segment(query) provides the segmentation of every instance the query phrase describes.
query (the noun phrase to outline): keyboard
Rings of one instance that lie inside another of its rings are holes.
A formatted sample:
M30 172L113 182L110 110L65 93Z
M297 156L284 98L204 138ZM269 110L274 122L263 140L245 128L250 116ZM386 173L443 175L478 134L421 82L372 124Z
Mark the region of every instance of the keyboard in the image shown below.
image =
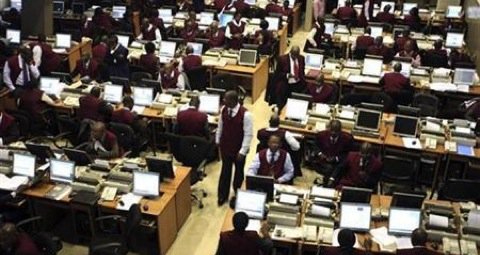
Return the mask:
M357 136L372 138L379 138L379 136L380 136L378 132L367 131L363 130L353 129L351 132L352 135Z
M108 180L104 182L103 182L102 186L107 187L113 187L117 188L118 191L124 193L128 193L132 190L132 186L131 183L123 182L115 180Z
M300 123L302 122L291 120L281 120L280 123L282 125L290 126L294 127L305 128L306 126L306 124Z
M133 174L129 172L115 171L111 171L108 176L108 179L111 180L125 181L130 182L133 180Z
M95 193L99 192L100 188L100 184L94 185L89 184L81 182L72 182L71 187L72 185L72 190L76 192L81 191L85 191Z

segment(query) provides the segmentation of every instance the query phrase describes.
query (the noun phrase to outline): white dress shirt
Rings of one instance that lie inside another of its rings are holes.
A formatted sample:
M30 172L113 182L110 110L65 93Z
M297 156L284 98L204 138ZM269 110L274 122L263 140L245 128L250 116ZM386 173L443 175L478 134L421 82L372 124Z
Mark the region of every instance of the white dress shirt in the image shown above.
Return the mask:
M317 44L315 40L314 41L314 37L317 32L317 26L320 26L317 21L309 33L307 37L307 40L315 47L317 47Z
M4 66L3 75L3 80L7 87L12 91L15 89L15 85L19 84L17 85L23 86L24 81L23 80L23 60L19 54L18 58L21 71L15 82L15 83L11 80L10 75L10 68L7 61ZM40 73L37 66L30 64L26 63L28 66L27 72L30 74L30 79L37 79L40 75Z
M225 37L226 37L230 39L231 39L233 35L231 34L229 25L226 26ZM232 22L232 24L238 27L240 27L242 25L242 21L241 20L238 22L234 19L230 22ZM242 34L244 37L248 35L246 27L246 24L245 26Z
M244 134L241 148L239 152L239 153L245 156L248 152L250 148L252 137L253 139L253 125L252 116L250 112L246 111L244 115L243 122L243 130ZM220 117L218 123L218 125L216 135L216 144L220 144L220 140L223 130L223 122L222 117ZM240 104L238 104L232 109L232 117L236 116L240 108ZM223 111L223 107L221 111L222 113Z
M157 42L161 42L162 41L162 37L159 29L157 27L155 30L155 34L156 40ZM137 35L137 40L143 40L143 35L141 32L138 37ZM149 24L149 26L147 30L149 30L149 31L153 29L153 25L151 24Z
M43 52L41 46L39 45L35 45L32 50L33 55L33 59L35 63L35 66L39 67L41 65L41 61Z
M300 144L296 139L291 132L287 131L285 133L285 139L291 150L296 151L298 151L300 148ZM273 128L274 127L269 127L265 130L272 132L276 131L280 128L277 127Z
M289 181L293 178L294 172L294 168L291 159L290 155L287 152L284 166L284 174L276 180L280 183L284 183ZM248 171L249 176L250 175L257 175L258 171L260 168L260 158L259 153L257 153L252 162ZM269 149L267 149L266 156L267 162L270 163L272 154L272 151ZM281 152L277 151L274 156L274 161L277 161L279 159L280 153Z
M183 73L179 73L178 77L177 78L177 83L176 85L178 90L184 90L185 88L185 81ZM157 81L162 85L161 73L159 73ZM173 71L170 76L172 78L173 78L175 74Z
M369 21L370 20L369 11L370 0L369 0L365 2L364 5L364 15L367 21Z
M290 73L293 77L288 78L288 74L287 73L288 83L291 84L296 83L300 81L299 77L295 77L295 71L294 73L295 67L295 62L299 67L298 58L294 60L291 55L290 53L289 55L290 61ZM299 72L300 74L300 70L299 68Z
M0 111L0 126L1 124L3 119L3 115ZM3 146L3 138L0 137L0 146Z

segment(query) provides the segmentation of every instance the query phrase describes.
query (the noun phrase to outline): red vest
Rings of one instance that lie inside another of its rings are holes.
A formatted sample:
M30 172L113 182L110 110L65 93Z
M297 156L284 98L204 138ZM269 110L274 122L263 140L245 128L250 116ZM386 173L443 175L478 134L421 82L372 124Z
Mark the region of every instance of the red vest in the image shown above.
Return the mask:
M316 103L328 103L328 102L332 96L333 92L333 87L329 85L324 84L320 92L317 92L317 88L316 85L312 84L308 84L308 90L313 99L313 102Z
M217 35L210 33L208 38L209 40L209 42L208 43L210 48L219 47L223 47L223 46L225 43L225 32L221 30L219 30Z
M56 54L48 44L44 43L33 43L29 45L32 50L35 46L39 46L41 48L42 52L41 60L41 64L39 68L41 73L43 74L47 74L57 69L61 63L61 59L59 55Z
M208 118L206 114L198 111L198 110L191 108L181 111L180 111L177 116L178 130L179 134L183 136L198 136L203 137L207 134L205 134L205 128L208 122Z
M220 237L221 246L225 252L225 254L232 255L260 255L261 253L259 245L260 238L256 231L251 231L239 232L232 230L233 231L221 232Z
M152 74L154 74L158 71L158 67L159 61L158 57L153 53L154 54L143 54L140 56L139 65L140 66L144 68L144 69Z
M356 43L356 48L359 49L365 49L365 50L369 47L374 44L374 38L368 35L368 36L363 35L358 37L357 36Z
M201 66L202 64L202 58L199 56L191 54L192 55L188 55L183 58L183 70L186 72L193 69Z
M384 82L384 91L388 93L395 93L407 88L409 85L409 80L403 74L395 72L391 72L393 73L386 73L383 78Z
M113 112L111 117L111 121L125 124L130 125L134 122L135 116L130 110L125 109L122 109L114 111Z
M102 100L92 95L86 95L79 98L79 108L77 112L77 115L80 120L87 119L89 119L97 121L102 121L103 119L100 113L99 112L101 106Z
M143 40L152 41L156 40L156 33L157 27L152 25L152 27L149 31L148 27L147 29L142 29L141 34L142 32Z
M228 108L224 107L221 114L223 124L221 137L220 138L220 145L221 153L226 156L236 157L241 148L244 136L243 123L246 109L241 105L237 113L233 118L228 115Z
M29 89L25 90L25 92L21 94L20 99L20 103L19 108L28 112L35 118L37 118L37 119L41 117L41 112L45 109L46 105L41 99L44 92L38 89L34 88L35 89Z
M80 74L81 77L88 76L92 79L96 79L98 76L98 63L96 60L92 59L91 59L89 64L88 67L85 67L85 65L83 61L82 60L78 60L76 63L76 64L75 72L79 72L77 73Z
M350 152L347 157L345 162L346 166L346 171L339 183L339 187L344 186L363 187L367 188L368 183L366 183L367 180L362 177L361 173L363 168L366 173L366 176L370 176L379 174L382 168L382 163L377 157L371 156L368 163L362 167L360 165L360 161L361 157L359 152Z
M164 74L166 73L162 73L161 77L162 87L164 89L176 89L177 87L178 78L180 74L176 69L172 72L174 72L174 76L172 77L169 75Z
M22 70L20 66L20 61L19 63L18 55L14 55L7 60L8 65L10 69L10 77L13 85L17 85L16 82Z
M266 5L265 9L267 13L274 13L283 14L283 8L277 4L275 3L270 3Z
M329 130L325 130L318 133L316 139L317 145L322 153L323 154L328 157L340 157L348 152L352 148L353 139L351 135L342 131L334 144L331 138L331 133Z
M98 61L99 63L103 62L104 59L108 51L109 50L107 46L102 43L100 43L93 47L92 52L92 57Z
M117 138L115 134L107 130L105 134L104 138L101 142L103 147L108 151L110 151L112 150L115 143L117 143Z
M267 157L267 153L268 149L264 149L259 152L259 154L260 166L257 173L258 175L267 176L271 176L273 175L275 179L277 179L284 175L284 166L287 154L287 152L281 149L279 151L280 154L277 160L272 164L272 162L269 163Z
M241 35L244 31L246 23L242 21L240 22L240 26L236 26L234 23L234 21L232 21L228 23L229 29L230 27L230 33L233 35L238 34L240 33ZM233 38L229 40L229 47L233 49L239 49L242 47L243 39L243 35L242 38L238 39Z
M376 17L377 22L380 22L392 24L395 23L395 16L393 14L384 12L379 12Z
M13 116L6 114L8 113L3 113L1 122L0 123L0 137L7 135L6 133L11 125L15 122L15 120Z
M187 28L184 28L181 32L181 36L185 41L186 42L194 42L197 34L198 32L198 25L193 25Z

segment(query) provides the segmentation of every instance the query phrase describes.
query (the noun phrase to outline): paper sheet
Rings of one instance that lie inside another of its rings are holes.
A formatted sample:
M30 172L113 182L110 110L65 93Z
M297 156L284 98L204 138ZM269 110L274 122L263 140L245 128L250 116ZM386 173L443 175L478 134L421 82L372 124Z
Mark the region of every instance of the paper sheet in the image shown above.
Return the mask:
M429 225L434 226L445 228L449 227L448 226L449 221L447 216L439 216L441 215L430 214L429 219Z
M413 248L412 242L410 237L397 237L396 239L396 243L397 249L409 249Z
M480 228L480 211L478 210L471 210L468 215L468 217L467 226L476 228Z
M315 106L315 112L319 114L324 114L324 115L328 114L330 110L330 106L326 104L317 103Z
M128 193L122 196L121 196L120 200L123 202L123 206L119 203L117 203L117 208L115 209L128 211L130 209L131 205L139 203L142 198L143 197L135 195L132 193Z
M0 189L12 191L18 190L17 189L20 185L28 183L28 177L24 176L14 176L11 178L10 178L3 174L0 174Z
M142 114L145 109L145 106L142 106L134 105L132 109L132 112L136 112L138 114Z
M248 231L256 231L258 232L260 230L261 226L261 221L256 219L249 219L247 228L245 229Z
M330 208L316 205L312 205L311 211L312 213L313 214L318 216L329 217L331 213L331 209Z
M422 149L422 146L420 140L417 138L402 137L402 140L404 147L408 148L417 149Z
M388 251L392 252L395 251L397 245L396 244L397 240L395 237L388 234L388 229L385 227L382 227L370 230L370 234L373 236L373 240L379 244L381 252L382 251Z
M335 196L335 189L331 188L327 188L318 186L313 186L312 189L311 194L312 196L316 196L328 198L334 198Z
M292 204L297 204L298 200L298 196L289 194L280 194L279 202L281 203Z

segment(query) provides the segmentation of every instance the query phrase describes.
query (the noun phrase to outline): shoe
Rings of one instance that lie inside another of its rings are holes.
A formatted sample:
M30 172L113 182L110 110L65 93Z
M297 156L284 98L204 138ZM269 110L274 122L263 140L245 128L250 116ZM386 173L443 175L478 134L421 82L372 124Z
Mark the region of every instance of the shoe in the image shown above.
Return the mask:
M226 199L218 199L218 201L217 202L219 207L223 206L226 202Z
M230 199L229 204L229 205L231 209L235 209L236 200L236 196L234 196Z

